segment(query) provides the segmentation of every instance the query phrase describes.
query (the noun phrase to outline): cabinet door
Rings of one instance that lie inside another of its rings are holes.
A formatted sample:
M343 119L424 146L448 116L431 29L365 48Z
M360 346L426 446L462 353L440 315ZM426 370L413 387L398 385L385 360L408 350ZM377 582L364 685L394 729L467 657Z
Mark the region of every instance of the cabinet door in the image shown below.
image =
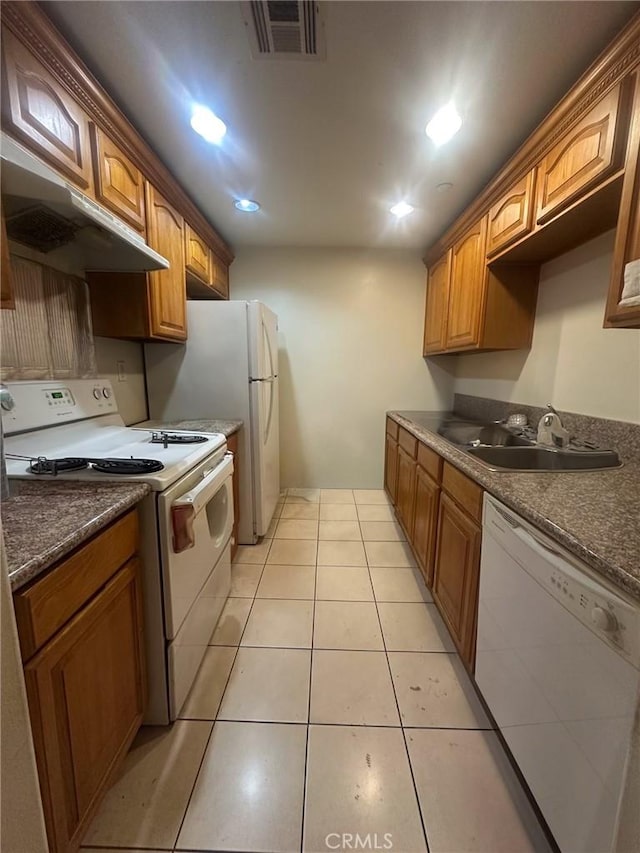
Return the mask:
M477 346L479 342L483 305L486 270L485 255L486 233L486 216L470 228L454 246L452 252L452 263L449 293L447 326L445 342L447 350Z
M547 154L538 167L538 190L537 223L543 224L616 170L621 164L628 123L628 102L626 86L620 84L596 104Z
M640 71L634 77L634 96L633 113L627 148L623 186L614 249L611 280L606 307L605 325L619 327L640 328L640 299L628 298L622 302L624 286L625 270L628 275L627 264L640 262Z
M490 210L488 215L487 238L487 257L492 257L531 231L534 205L533 196L535 170L531 170L526 176L512 186L509 190Z
M95 195L98 200L138 231L144 231L145 220L144 180L141 173L119 148L95 124L90 123L90 131L94 173Z
M469 669L473 670L475 654L475 635L477 619L477 605L481 532L480 526L461 510L444 492L440 499L437 538L437 547L433 585L433 595L463 660Z
M142 720L146 696L139 572L138 560L133 559L26 665L25 676L36 755L50 846L57 853L71 849L79 841L110 775L126 752Z
M384 486L393 504L397 504L398 468L398 442L386 432L385 439L385 469Z
M148 181L146 187L146 205L148 238L149 244L169 261L171 268L148 273L149 289L150 330L152 337L185 340L187 336L186 323L186 294L183 225L183 219Z
M402 447L398 446L397 500L397 514L409 537L413 528L413 519L416 482L416 462Z
M6 232L4 214L0 208L0 220L1 262L0 275L1 279L0 300L0 308L5 309L13 309L15 307L11 277L10 258L8 242Z
M428 270L423 349L423 355L443 351L445 347L447 320L447 311L452 253L450 250Z
M418 465L416 471L416 483L415 502L412 543L420 566L427 585L431 588L433 581L433 576L439 497L440 490L438 484Z
M229 270L228 266L215 252L211 251L210 259L211 269L211 286L215 289L217 293L225 299L229 298Z
M206 285L211 284L211 273L210 252L207 245L186 222L184 231L185 239L186 268L187 272L195 276Z
M67 178L85 191L91 191L91 163L87 115L59 83L45 69L27 48L20 43L10 31L3 29L4 78L2 103L3 125L33 151L48 161Z

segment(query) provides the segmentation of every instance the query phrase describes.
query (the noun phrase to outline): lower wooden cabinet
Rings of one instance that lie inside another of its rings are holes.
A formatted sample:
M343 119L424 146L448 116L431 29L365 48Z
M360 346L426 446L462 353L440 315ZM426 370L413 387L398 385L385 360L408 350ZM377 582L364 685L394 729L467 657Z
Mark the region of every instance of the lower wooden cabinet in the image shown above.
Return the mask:
M465 665L473 672L475 657L475 638L477 619L477 603L479 576L481 536L481 526L459 507L447 494L443 493L440 500L437 534L437 546L433 585L433 595Z
M397 496L396 508L398 517L406 532L410 538L413 527L413 520L416 486L416 472L417 464L414 458L405 451L400 445L398 451Z
M430 588L433 583L434 561L440 489L438 483L434 480L418 465L416 469L416 478L414 512L412 539L413 549L427 584Z
M384 486L394 506L397 501L397 485L398 463L398 443L388 432L385 437L385 465Z
M69 620L60 610L62 625L23 666L49 846L52 853L76 850L117 766L126 753L142 721L146 699L146 677L144 653L140 562L132 555L80 606ZM56 567L28 588L21 598L22 608L18 624L19 635L27 623L36 629L29 636L20 636L23 657L34 637L45 636L56 620L51 610L69 582L75 595L92 587L91 578L101 583L103 567L113 564L113 556L133 528L117 521L109 530L117 532L116 540L102 533L60 566L65 584L56 584ZM77 582L64 571L71 560L84 576ZM47 595L38 595L37 583L46 583ZM84 553L87 558L76 565Z
M397 500L398 447L398 424L387 416L386 422L385 441L384 487L394 506Z

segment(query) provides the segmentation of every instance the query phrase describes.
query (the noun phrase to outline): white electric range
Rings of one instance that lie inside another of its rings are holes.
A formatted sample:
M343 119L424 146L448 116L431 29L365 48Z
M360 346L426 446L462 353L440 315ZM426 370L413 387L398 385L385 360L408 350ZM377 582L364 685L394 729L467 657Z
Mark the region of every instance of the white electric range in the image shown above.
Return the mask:
M232 456L226 452L225 436L184 431L160 432L126 426L118 412L112 388L107 379L6 383L1 398L6 461L8 477L47 480L54 478L87 482L138 481L148 484L152 491L139 505L139 512L144 585L145 631L149 694L145 724L166 724L176 719L191 686L230 590L230 539L233 523Z

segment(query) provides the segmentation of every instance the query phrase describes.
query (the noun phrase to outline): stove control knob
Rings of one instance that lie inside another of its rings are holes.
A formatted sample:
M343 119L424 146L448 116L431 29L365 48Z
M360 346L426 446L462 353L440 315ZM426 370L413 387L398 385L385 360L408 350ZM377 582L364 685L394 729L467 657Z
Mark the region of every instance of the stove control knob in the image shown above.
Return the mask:
M111 396L111 391L108 387L104 387L102 390L102 394L105 399L109 399Z
M93 395L96 400L99 400L101 397L101 392L99 388L94 388L93 391Z
M15 402L10 392L6 386L2 385L0 387L0 405L3 411L12 411L15 406Z
M597 628L606 632L615 632L618 628L618 623L614 614L597 605L593 607L591 614L591 620Z

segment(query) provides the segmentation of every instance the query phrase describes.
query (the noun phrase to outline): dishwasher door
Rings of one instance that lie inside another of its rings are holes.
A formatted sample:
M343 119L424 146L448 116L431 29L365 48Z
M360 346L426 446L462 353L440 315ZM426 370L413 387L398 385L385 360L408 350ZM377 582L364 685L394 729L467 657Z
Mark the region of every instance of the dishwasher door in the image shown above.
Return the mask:
M556 544L489 496L485 496L480 578L476 682L562 853L607 853L611 852L639 683L640 612L637 607Z

